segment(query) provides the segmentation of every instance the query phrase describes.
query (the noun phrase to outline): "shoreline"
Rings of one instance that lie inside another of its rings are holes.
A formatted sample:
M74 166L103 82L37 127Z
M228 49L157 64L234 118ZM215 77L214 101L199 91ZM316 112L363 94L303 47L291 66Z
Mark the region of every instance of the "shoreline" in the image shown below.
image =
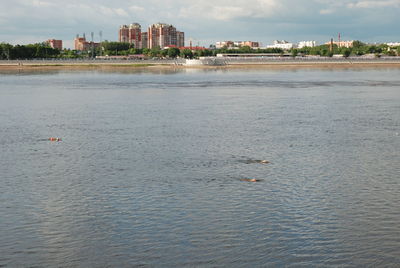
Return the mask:
M400 68L400 61L386 61L382 60L366 61L299 61L291 60L289 61L242 62L233 62L223 66L201 65L197 65L189 66L178 64L172 61L160 62L162 61L138 62L99 62L85 61L79 62L61 61L57 62L45 61L0 61L0 71L9 70L43 70L47 69L54 70L99 70L122 69L275 69L318 68L326 69L329 68L335 69L346 68L353 68L357 69L362 68Z

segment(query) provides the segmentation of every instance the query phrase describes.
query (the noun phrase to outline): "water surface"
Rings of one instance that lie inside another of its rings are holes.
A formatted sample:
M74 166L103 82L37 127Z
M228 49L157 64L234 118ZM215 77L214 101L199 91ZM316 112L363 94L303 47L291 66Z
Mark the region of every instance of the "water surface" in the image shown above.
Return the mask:
M143 70L107 72L95 71L74 72L62 71L43 71L0 74L0 267L258 267L262 266L325 267L400 267L400 69L332 70L217 70L180 69L176 70ZM47 142L48 137L62 137L62 142ZM269 160L269 165L254 160Z

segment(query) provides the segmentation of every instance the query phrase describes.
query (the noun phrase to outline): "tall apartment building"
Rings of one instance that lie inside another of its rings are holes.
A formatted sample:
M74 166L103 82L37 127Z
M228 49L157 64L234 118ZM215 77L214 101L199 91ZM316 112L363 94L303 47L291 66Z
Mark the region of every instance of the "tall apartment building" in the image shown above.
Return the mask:
M175 27L171 25L163 23L159 23L150 25L147 32L142 32L141 25L137 23L133 23L129 25L124 25L120 26L119 33L119 42L127 42L131 44L136 48L153 48L158 47L162 48L170 46L184 47L185 43L185 37L184 32L177 31Z
M142 42L142 38L141 25L137 23L133 23L128 26L129 25L124 25L120 26L119 33L119 42L124 42L132 44L134 48L143 48Z
M137 23L131 23L129 27L129 43L133 45L134 48L142 48L142 38L141 25Z
M184 32L177 31L177 47L184 47L185 45L185 36Z
M146 32L142 32L141 35L141 48L148 48L148 33Z
M162 23L158 23L149 26L148 31L148 48L153 48L158 47L163 48L168 46L172 46L183 47L184 45L184 33L177 31L175 27L169 24Z
M119 42L121 42L128 43L129 41L129 27L126 25L122 25L121 27L120 25L119 34Z

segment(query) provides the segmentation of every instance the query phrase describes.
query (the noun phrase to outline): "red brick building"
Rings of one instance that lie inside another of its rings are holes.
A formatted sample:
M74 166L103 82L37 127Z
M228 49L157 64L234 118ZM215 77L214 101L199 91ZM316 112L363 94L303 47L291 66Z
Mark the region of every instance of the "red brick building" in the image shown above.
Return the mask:
M126 42L132 44L134 48L153 48L158 47L162 48L171 45L179 47L183 47L185 43L185 37L184 32L177 31L175 27L171 25L163 23L159 23L155 24L149 26L147 32L142 32L141 25L137 23L133 23L129 25L124 25L120 26L118 37L119 42Z
M122 25L121 27L120 25L119 34L119 42L121 42L128 43L129 41L129 27L126 25Z
M123 42L132 44L134 48L143 48L147 46L147 42L146 41L146 46L143 46L142 38L141 25L137 23L133 23L128 26L129 25L124 25L120 26L119 33L119 39L118 37L119 42Z
M79 35L77 35L74 41L75 49L75 50L86 51L90 50L90 49L99 47L100 45L100 43L90 42L87 41L84 33L83 37L79 37Z
M182 35L181 33L177 31L175 27L171 25L162 23L158 23L156 24L150 25L148 29L148 48L153 48L157 47L162 48L170 45L180 46L180 44L178 45L178 34L179 36L180 42L182 42Z
M63 48L62 40L59 40L51 39L47 41L47 44L51 47L55 49L57 49L62 50Z

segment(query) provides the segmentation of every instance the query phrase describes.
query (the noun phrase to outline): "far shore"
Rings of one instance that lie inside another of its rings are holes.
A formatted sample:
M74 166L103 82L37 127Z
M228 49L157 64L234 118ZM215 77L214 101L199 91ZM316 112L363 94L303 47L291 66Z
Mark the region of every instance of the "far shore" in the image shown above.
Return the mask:
M345 60L335 61L300 61L292 60L278 61L248 62L232 63L222 66L199 65L189 66L178 64L174 61L170 60L166 61L161 60L157 61L137 61L133 62L129 61L88 61L31 61L27 60L17 61L3 61L0 61L0 71L11 70L33 70L38 69L43 70L47 69L56 70L101 70L124 69L191 69L195 68L200 69L284 69L307 68L321 68L325 69L348 68L400 68L400 61L375 60L367 61L363 60L357 61L358 60L349 61Z

